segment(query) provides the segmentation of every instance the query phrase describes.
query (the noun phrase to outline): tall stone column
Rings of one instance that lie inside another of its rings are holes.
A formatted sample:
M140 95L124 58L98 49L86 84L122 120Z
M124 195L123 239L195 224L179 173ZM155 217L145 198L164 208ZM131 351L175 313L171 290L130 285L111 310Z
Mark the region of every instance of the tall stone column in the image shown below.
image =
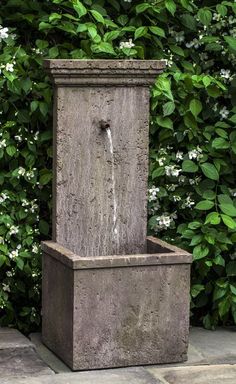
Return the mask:
M153 84L157 75L166 67L164 61L114 60L46 60L45 65L55 84L54 117L53 241L43 243L43 341L73 369L89 369L180 361L186 358L188 327L188 309L189 275L191 256L185 252L153 238L146 238L147 222L148 133L149 123L149 86Z

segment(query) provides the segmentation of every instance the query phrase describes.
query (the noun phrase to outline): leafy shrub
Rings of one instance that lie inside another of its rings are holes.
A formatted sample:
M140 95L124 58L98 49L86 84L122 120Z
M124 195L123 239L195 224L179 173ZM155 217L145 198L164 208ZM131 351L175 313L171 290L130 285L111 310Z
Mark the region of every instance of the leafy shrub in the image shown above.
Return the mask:
M152 92L150 160L149 223L150 231L193 252L194 258L192 278L192 314L194 322L203 322L206 327L236 320L236 276L235 245L236 240L235 175L236 140L235 128L236 118L236 80L234 75L236 44L236 4L228 1L153 0L149 1L85 0L2 0L0 11L0 115L1 127L0 150L1 165L0 176L1 191L0 200L0 312L2 325L14 325L26 332L37 328L40 323L40 240L50 235L51 187L51 159L52 93L51 86L42 66L43 58L111 58L168 59L168 70L158 78Z

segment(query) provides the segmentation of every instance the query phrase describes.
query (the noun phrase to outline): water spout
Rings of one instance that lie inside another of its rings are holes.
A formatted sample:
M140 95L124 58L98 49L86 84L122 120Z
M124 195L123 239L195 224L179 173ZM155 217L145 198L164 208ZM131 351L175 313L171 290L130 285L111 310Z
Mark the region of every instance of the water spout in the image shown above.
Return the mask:
M106 131L109 143L109 149L111 157L112 171L112 185L113 205L113 225L112 230L114 238L114 240L117 240L118 232L116 225L117 225L117 202L116 197L115 178L114 159L114 155L113 144L112 135L110 127L109 127L105 129L107 130Z

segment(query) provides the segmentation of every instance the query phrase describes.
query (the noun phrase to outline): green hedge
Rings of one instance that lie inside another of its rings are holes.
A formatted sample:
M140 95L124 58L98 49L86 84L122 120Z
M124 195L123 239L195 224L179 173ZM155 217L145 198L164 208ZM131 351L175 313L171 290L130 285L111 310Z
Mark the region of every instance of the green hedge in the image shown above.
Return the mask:
M194 253L192 276L192 321L210 327L223 323L236 323L236 219L236 187L235 183L236 143L236 80L234 74L236 62L236 3L228 1L153 0L149 1L101 0L2 0L0 11L0 120L1 124L0 151L1 164L0 177L0 324L16 326L25 332L37 329L40 324L40 239L48 237L51 231L51 178L52 146L52 88L42 66L43 58L111 58L168 59L167 71L157 81L152 91L150 160L149 221L149 231Z

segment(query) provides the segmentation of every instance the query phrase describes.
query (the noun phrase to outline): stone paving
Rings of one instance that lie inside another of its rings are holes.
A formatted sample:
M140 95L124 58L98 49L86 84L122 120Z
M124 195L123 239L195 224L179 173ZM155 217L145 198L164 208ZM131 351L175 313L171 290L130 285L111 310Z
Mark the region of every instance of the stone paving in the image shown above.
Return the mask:
M208 331L201 328L192 328L190 334L190 342L188 356L188 361L182 364L111 369L95 371L73 372L51 352L42 344L40 334L34 334L30 335L31 341L15 330L5 329L0 329L0 384L7 384L122 384L223 384L236 384L236 327L218 329L217 331Z

